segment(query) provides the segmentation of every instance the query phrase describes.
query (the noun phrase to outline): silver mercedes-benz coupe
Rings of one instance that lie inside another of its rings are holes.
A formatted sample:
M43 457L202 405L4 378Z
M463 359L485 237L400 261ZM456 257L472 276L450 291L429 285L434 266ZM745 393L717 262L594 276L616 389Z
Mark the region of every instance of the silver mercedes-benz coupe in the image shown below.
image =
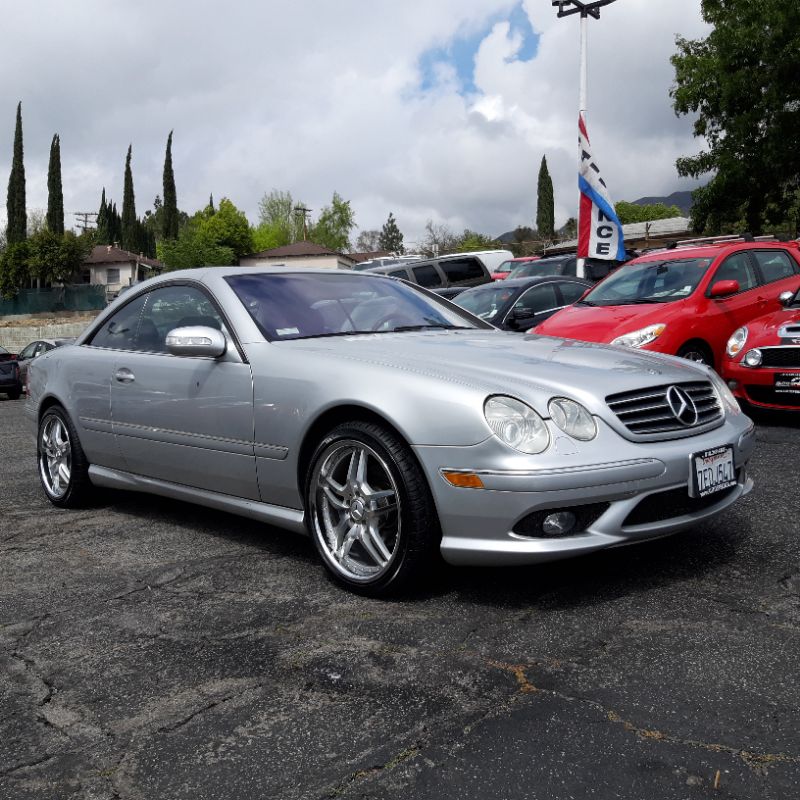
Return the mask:
M525 564L570 556L676 532L722 511L753 487L745 468L754 446L754 429L723 382L709 368L672 357L571 340L501 332L442 299L393 278L362 273L247 267L217 267L168 273L133 288L106 309L73 344L47 353L30 365L26 409L37 431L38 471L47 497L58 507L79 507L101 486L148 492L201 504L310 534L324 565L339 583L375 596L395 590L434 560L437 550L451 564Z

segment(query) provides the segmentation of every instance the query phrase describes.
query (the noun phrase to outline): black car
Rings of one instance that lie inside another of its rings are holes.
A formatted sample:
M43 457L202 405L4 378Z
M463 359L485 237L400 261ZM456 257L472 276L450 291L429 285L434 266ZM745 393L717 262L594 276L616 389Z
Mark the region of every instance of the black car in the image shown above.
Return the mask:
M465 290L451 301L500 329L523 332L537 325L562 308L575 302L594 284L590 281L576 278L544 275L526 278L510 278Z
M553 276L577 276L577 257L575 253L549 256L533 261L523 262L513 268L508 278L517 278L548 275ZM609 261L590 258L585 259L584 269L586 278L594 283L606 277L612 271L639 254L634 250L626 250L626 260L615 261Z
M22 390L22 384L20 376L19 364L17 360L17 354L11 352L0 346L0 393L5 393L10 399L15 400L20 397Z
M74 338L58 338L56 339L47 339L37 340L30 343L21 351L18 357L21 384L24 386L28 367L32 360L49 351L66 344L70 344L74 342Z

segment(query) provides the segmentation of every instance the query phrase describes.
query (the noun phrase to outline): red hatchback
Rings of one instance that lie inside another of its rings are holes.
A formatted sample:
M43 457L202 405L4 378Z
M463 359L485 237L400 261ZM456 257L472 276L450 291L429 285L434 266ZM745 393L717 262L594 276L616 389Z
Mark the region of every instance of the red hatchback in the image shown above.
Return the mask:
M778 409L800 409L800 292L794 293L787 292L784 298L785 309L756 318L734 332L727 343L726 354L721 371L729 386L737 398L754 406Z
M781 309L779 295L788 290L795 292L800 286L800 251L797 242L747 241L741 240L687 246L653 252L627 263L598 284L575 304L557 313L536 328L537 334L608 343L676 355L715 366L721 364L727 342L733 331L757 317Z

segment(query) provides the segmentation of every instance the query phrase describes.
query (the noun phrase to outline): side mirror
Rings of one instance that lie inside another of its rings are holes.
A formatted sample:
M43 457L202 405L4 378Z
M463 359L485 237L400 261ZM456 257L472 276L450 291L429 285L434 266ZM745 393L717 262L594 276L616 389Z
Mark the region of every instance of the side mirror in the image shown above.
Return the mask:
M736 280L722 280L714 283L711 288L710 293L710 297L715 298L723 298L738 293L740 290L740 283Z
M791 303L794 298L796 293L791 291L785 291L779 294L778 300L782 306L786 307Z
M166 335L166 348L169 353L178 356L218 358L227 351L227 341L223 333L217 329L205 326L188 326L173 329Z

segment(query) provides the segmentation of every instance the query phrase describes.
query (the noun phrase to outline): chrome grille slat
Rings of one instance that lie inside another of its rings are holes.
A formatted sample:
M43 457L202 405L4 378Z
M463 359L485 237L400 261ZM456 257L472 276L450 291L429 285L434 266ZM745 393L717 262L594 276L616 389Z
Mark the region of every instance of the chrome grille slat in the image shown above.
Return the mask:
M722 420L722 412L717 395L711 383L707 381L694 381L682 383L669 384L606 396L607 405L627 430L635 437L658 436L677 432L686 435L692 435L700 429L705 429ZM672 386L680 388L688 395L695 407L698 419L694 425L687 426L675 417L666 395Z

